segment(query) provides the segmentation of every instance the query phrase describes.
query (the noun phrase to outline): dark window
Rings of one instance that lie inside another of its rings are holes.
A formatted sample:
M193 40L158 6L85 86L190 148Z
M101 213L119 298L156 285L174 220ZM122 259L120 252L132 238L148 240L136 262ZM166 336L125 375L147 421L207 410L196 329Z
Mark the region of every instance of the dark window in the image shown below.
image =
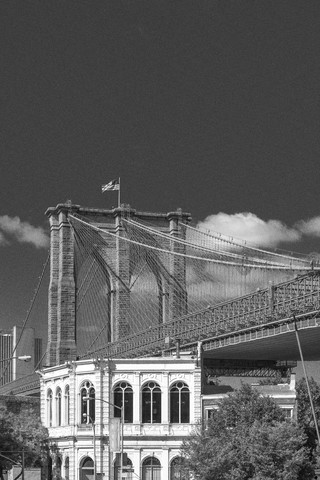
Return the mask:
M65 420L64 420L66 425L69 425L70 423L70 390L68 384L65 389L65 415L64 413Z
M51 390L48 390L47 395L47 418L48 426L51 427L52 425L52 407L53 395Z
M161 423L161 390L158 384L154 382L149 382L142 388L142 423Z
M65 480L69 480L69 457L66 457L65 462L64 471L65 469Z
M56 392L56 424L57 426L61 426L61 417L62 399L62 395L61 390L59 387Z
M94 464L93 460L89 457L87 457L82 461L80 469L80 480L88 480L89 478L93 478L94 472Z
M170 423L189 423L190 419L190 400L189 389L187 385L183 382L176 382L170 389Z
M285 416L286 421L287 420L291 420L292 418L292 409L288 408L290 409L286 408L283 408L282 410Z
M114 390L114 417L121 417L121 410L124 404L124 423L133 423L133 392L132 388L130 384L126 382L122 382L116 386Z
M189 480L190 478L190 473L186 467L184 458L180 457L175 457L177 458L173 459L170 465L170 480Z
M149 457L143 461L142 468L142 480L160 480L161 478L161 466L160 462L157 458L153 457Z
M121 455L117 456L114 466L114 480L120 480L121 468L120 466L121 464L120 456ZM131 480L135 479L134 478L134 476L132 472L126 470L126 479ZM128 457L127 460L126 466L128 467L132 467L132 462Z
M62 461L60 456L59 455L56 459L56 478L60 479L61 477L61 469Z
M95 419L95 390L91 382L87 381L82 386L80 391L81 409L81 423L83 424L94 423Z

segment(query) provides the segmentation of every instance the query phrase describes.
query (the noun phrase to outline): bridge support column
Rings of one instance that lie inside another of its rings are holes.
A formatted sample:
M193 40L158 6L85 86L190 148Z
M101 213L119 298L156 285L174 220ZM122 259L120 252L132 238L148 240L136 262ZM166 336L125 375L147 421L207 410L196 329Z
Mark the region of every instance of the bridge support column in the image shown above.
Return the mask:
M47 363L49 365L61 364L67 360L72 360L76 358L76 342L75 327L76 323L75 314L75 291L74 268L74 250L73 235L71 227L68 222L67 217L68 213L73 207L69 205L58 205L56 209L49 209L46 213L49 217L51 232L51 268L49 292L48 332Z
M172 255L170 262L170 272L173 280L170 286L169 293L169 304L170 320L185 315L187 312L187 302L186 279L186 261L184 256L186 249L184 244L176 242L173 238L185 239L185 233L181 228L181 224L179 227L179 222L182 218L182 213L179 209L175 212L168 213L169 227L169 231L172 238L170 249L174 253L179 253L183 255Z
M129 319L131 295L130 294L130 248L129 243L122 238L125 234L121 221L122 212L128 215L131 213L117 209L116 216L116 232L117 236L116 241L116 273L117 277L116 281L115 302L115 313L112 324L112 341L116 341L130 334L130 330Z

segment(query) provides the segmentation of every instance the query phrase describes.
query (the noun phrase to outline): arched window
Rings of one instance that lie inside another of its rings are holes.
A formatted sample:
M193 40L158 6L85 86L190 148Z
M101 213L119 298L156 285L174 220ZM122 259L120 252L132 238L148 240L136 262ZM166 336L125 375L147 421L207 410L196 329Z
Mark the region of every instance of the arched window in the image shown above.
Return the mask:
M67 457L65 458L64 469L64 478L65 480L69 480L69 457Z
M49 456L48 461L48 480L52 480L53 474L53 461L51 456Z
M64 395L64 404L65 408L64 413L64 421L66 425L69 425L70 423L70 391L69 386L68 384L65 388Z
M55 402L56 400L56 425L59 426L61 425L61 417L62 399L62 393L60 388L57 388L56 393Z
M119 455L117 455L116 460L114 464L114 480L121 480L121 456ZM132 472L128 471L127 473L126 471L126 478L129 480L133 480L134 478L134 476ZM126 465L127 467L131 467L133 466L132 462L128 457Z
M142 480L160 480L161 476L161 465L159 460L155 457L148 457L143 461L142 468Z
M161 390L158 384L152 381L150 381L143 387L142 392L142 423L161 423Z
M88 480L88 478L93 478L94 474L94 464L93 460L89 457L85 457L82 461L80 465L80 480Z
M190 394L188 386L183 382L179 381L172 385L170 389L170 423L189 423L190 419Z
M81 423L83 424L94 423L95 419L95 389L90 381L85 381L82 385L80 392L81 410Z
M114 417L121 417L121 409L124 404L124 423L133 423L133 392L132 388L130 384L126 382L120 382L114 389Z
M52 427L53 413L53 396L52 391L50 388L47 393L47 423L49 427Z
M58 456L56 457L55 468L55 473L54 478L60 479L61 477L61 469L62 461L60 456Z
M187 468L185 464L185 459L182 457L176 457L171 461L170 468L170 480L188 480L192 477L190 477L190 473Z

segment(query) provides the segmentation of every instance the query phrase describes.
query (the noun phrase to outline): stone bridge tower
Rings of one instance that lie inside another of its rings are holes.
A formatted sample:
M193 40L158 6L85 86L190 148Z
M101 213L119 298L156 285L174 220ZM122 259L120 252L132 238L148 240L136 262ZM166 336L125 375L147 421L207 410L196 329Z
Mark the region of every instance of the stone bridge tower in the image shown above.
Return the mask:
M116 236L111 239L108 246L109 258L111 250L113 269L118 274L113 283L115 290L111 322L111 341L116 341L129 333L128 328L127 312L130 304L130 294L117 279L129 277L130 249L127 242L122 239L124 234L121 222L121 218L125 217L146 222L154 228L166 233L173 237L185 236L184 229L178 229L179 222L188 224L191 218L189 213L185 213L179 210L167 213L159 213L139 212L126 205L110 210L81 207L68 202L48 209L45 214L49 217L51 237L50 246L50 279L48 299L48 341L46 365L53 365L60 364L66 361L75 359L77 355L77 345L76 336L77 326L76 303L77 280L75 270L75 262L74 253L75 249L74 232L68 219L69 214L77 214L90 223L113 232ZM162 322L186 313L187 305L185 259L181 256L172 256L170 263L170 273L177 281L180 286L180 294L175 290L170 292L170 287L162 280L161 288L163 292L163 296L169 299L162 307ZM166 240L169 249L183 253L183 246L173 241ZM155 276L161 276L154 271Z

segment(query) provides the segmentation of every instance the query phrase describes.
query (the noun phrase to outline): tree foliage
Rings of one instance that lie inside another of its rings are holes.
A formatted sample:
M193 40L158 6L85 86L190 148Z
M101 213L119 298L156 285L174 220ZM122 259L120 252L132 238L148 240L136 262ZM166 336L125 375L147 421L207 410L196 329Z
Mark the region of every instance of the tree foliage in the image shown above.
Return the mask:
M218 409L210 420L207 426L202 426L183 443L183 451L187 466L200 480L245 480L249 479L258 480L305 480L313 478L314 471L310 462L309 452L306 446L306 437L303 431L294 423L285 421L282 411L271 397L264 397L248 385L243 384L241 388L221 401Z
M308 441L311 447L315 449L317 438L316 431L311 406L310 400L308 392L307 385L305 378L303 378L296 384L297 398L297 403L298 407L297 412L297 416L298 424L303 428L306 433L308 437ZM312 377L308 380L311 393L316 418L318 419L318 425L320 430L320 385Z
M27 408L21 411L18 415L8 411L5 407L0 407L0 471L5 468L11 468L12 464L22 464L22 450L24 453L24 463L25 467L39 467L47 465L48 455L48 433L46 428L41 425L40 418L35 414L31 408Z
M310 458L315 457L317 462L317 468L320 468L320 462L319 458L320 448L319 449L317 434L308 391L307 384L305 378L303 378L296 384L297 398L297 420L299 425L303 430L307 437L307 443L310 453ZM318 430L320 430L320 385L311 376L308 380L311 395L318 426Z

